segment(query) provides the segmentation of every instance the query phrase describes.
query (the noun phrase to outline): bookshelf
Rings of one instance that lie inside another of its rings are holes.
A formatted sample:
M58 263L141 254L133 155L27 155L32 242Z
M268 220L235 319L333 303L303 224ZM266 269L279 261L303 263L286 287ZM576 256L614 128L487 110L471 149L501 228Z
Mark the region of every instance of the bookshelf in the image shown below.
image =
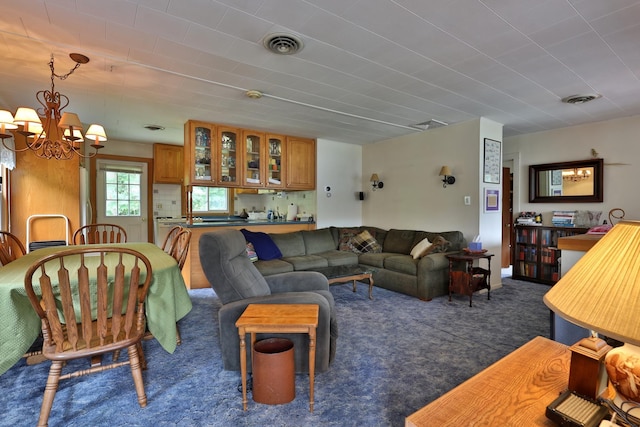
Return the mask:
M515 245L513 265L513 279L530 281L552 285L558 281L560 276L560 262L561 251L557 248L558 238L586 233L588 228L522 225L515 225Z

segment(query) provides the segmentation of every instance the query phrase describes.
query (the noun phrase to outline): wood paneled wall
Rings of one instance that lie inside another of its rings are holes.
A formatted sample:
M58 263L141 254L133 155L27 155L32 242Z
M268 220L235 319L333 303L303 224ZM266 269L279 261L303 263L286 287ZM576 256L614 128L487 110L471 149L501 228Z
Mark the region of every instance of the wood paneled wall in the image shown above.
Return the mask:
M10 172L10 195L11 199L10 212L10 231L19 237L27 247L28 243L26 234L28 216L38 214L59 214L67 216L70 221L69 229L71 234L80 224L79 158L75 157L70 160L47 160L36 157L34 153L28 150L16 154L16 168ZM60 219L50 219L46 218L34 220L31 226L30 241L61 240L66 240L64 221ZM16 134L15 141L17 149L25 146L25 140L22 135Z

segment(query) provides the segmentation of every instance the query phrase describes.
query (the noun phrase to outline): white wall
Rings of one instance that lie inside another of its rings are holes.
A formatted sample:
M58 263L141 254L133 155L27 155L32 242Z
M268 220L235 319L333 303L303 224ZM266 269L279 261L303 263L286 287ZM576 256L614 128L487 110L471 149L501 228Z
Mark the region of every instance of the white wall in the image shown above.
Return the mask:
M580 210L603 211L602 219L606 219L610 210L614 208L622 208L626 214L625 219L640 219L640 200L637 196L637 168L640 163L640 145L637 141L640 134L640 115L548 131L505 138L504 143L505 156L520 156L520 166L514 173L519 175L518 183L514 188L514 198L518 202L514 207L516 217L520 211L534 211L543 213L544 224L551 224L552 210ZM528 203L528 167L533 164L590 159L592 147L604 161L604 203L576 203L572 204Z
M502 194L502 176L499 183L484 183L483 175L484 173L484 139L487 138L497 141L502 141L503 125L490 120L483 118L480 121L478 167L478 183L480 184L478 190L478 196L480 200L478 206L478 216L479 220L478 231L483 247L495 255L494 260L494 272L501 264L502 234L502 202L501 198ZM495 190L499 190L499 211L485 212L485 189ZM495 273L492 277L492 282L500 278ZM502 159L498 164L502 166Z
M317 228L332 226L356 226L362 224L362 206L368 200L360 201L356 199L356 192L366 191L368 186L363 186L362 165L362 146L320 139L317 139L317 174L316 178L317 214ZM328 186L332 189L329 193L323 189Z
M480 120L472 120L462 123L434 129L363 146L363 187L367 187L367 197L363 205L363 224L382 228L411 229L430 231L441 231L460 230L468 240L479 233L479 216L482 208L478 180L480 175L479 160ZM456 179L456 183L443 188L442 178L438 175L442 165L448 165ZM369 178L374 171L384 183L384 188L374 192L370 191ZM464 196L471 196L471 206L464 205Z

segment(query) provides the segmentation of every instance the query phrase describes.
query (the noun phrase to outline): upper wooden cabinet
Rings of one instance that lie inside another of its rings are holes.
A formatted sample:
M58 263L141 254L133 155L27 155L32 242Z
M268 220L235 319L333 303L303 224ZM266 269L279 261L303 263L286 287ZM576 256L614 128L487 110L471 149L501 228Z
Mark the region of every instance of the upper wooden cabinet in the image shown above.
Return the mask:
M193 185L250 188L262 188L296 190L315 190L316 151L315 140L274 134L267 134L253 130L228 127L211 123L195 121L188 121L185 125L184 166L185 185Z
M217 152L212 146L217 140L216 133L216 129L213 124L202 122L189 121L185 125L185 136L184 153L185 165L184 170L185 180L185 184L210 185L217 184L217 172L213 170L215 165L217 165L216 158Z
M184 148L180 146L165 144L153 144L154 174L154 183L182 184L184 177L184 163L183 156Z
M291 190L311 190L315 189L316 183L316 144L315 140L295 137L287 137L286 142L286 189Z
M286 165L286 151L285 136L271 134L267 134L266 137L266 187L273 189L284 189L286 184L285 177L284 165Z
M238 186L242 185L242 149L240 129L220 126L217 129L218 140L215 148L219 162L212 169L217 177L215 181L220 185L229 186Z
M264 133L248 130L242 130L242 140L244 145L243 160L243 178L242 187L265 187L266 183L265 137Z

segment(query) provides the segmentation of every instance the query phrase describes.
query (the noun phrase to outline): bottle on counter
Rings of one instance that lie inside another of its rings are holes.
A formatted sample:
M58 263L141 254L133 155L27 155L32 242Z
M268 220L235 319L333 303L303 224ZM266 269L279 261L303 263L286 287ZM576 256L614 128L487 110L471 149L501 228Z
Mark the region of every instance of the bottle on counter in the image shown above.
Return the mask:
M241 213L239 214L240 218L247 219L249 216L247 212L246 213L246 209L243 209Z

